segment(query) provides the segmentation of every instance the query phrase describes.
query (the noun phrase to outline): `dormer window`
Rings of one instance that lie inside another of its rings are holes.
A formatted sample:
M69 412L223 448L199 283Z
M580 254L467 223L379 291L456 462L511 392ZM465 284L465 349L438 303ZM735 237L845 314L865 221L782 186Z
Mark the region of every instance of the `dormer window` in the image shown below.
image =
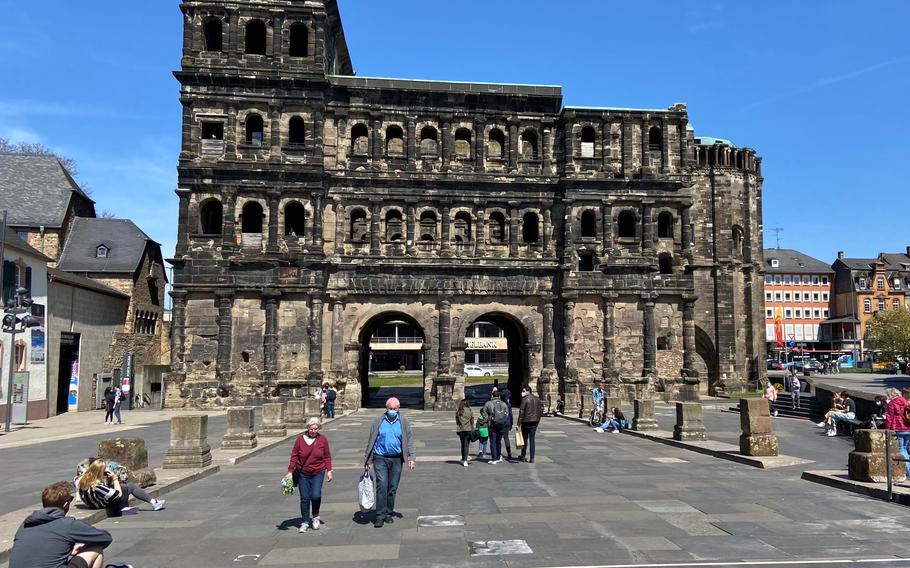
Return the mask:
M104 245L99 245L96 249L96 258L108 258L110 249Z
M777 259L771 259L770 264L771 262L771 267L776 268L780 267L779 266L779 260Z

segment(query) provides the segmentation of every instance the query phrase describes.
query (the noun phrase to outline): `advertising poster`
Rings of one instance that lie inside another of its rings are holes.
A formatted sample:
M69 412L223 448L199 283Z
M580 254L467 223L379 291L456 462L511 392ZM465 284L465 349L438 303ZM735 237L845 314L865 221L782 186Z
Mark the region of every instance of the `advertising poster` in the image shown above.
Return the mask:
M40 328L35 328L31 330L31 363L36 364L44 364L45 362L46 343L44 330Z
M45 306L38 304L32 304L30 311L31 315L37 320L37 327L45 327Z
M71 363L71 367L68 404L70 410L76 410L78 406L79 369L79 364L78 359L74 358Z

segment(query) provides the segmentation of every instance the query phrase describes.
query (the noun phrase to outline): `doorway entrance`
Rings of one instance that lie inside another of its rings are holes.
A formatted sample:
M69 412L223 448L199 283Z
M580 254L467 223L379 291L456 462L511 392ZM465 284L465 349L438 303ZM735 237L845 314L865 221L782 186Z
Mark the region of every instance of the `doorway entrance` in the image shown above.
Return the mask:
M424 350L425 336L418 323L407 315L394 313L381 315L366 325L360 335L359 342L361 346L359 368L363 407L382 408L389 397L397 397L403 407L423 409L424 404L425 372Z
M62 414L71 410L78 411L79 397L79 334L61 332L58 369L57 386L56 415Z
M521 388L528 383L527 355L525 346L527 342L523 328L510 317L502 314L488 314L477 319L469 326L465 335L465 396L473 405L487 402L494 385L500 389L507 388L510 392L510 401L515 407L521 404Z

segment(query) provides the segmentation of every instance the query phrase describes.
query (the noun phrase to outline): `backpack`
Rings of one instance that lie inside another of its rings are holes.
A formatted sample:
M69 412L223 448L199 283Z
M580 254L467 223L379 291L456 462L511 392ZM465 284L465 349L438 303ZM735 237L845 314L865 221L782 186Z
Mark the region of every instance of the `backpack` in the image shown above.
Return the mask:
M903 407L902 414L902 418L905 426L910 426L910 405L908 405Z
M508 425L508 417L509 415L508 408L502 400L498 400L493 402L492 408L493 410L492 416L490 417L492 425L503 427Z
M326 394L326 400L330 401L334 401L336 398L337 394L335 390L333 389L329 389Z

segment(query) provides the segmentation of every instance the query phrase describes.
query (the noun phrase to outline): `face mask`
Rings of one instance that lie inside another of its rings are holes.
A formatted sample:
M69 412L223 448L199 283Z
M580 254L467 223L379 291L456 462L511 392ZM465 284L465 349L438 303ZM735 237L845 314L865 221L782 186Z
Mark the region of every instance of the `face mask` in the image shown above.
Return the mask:
M522 397L524 397L528 396L529 393L525 392L523 392L522 395Z
M396 410L387 410L387 413L386 413L388 417L393 419L397 417L398 415L398 411Z

